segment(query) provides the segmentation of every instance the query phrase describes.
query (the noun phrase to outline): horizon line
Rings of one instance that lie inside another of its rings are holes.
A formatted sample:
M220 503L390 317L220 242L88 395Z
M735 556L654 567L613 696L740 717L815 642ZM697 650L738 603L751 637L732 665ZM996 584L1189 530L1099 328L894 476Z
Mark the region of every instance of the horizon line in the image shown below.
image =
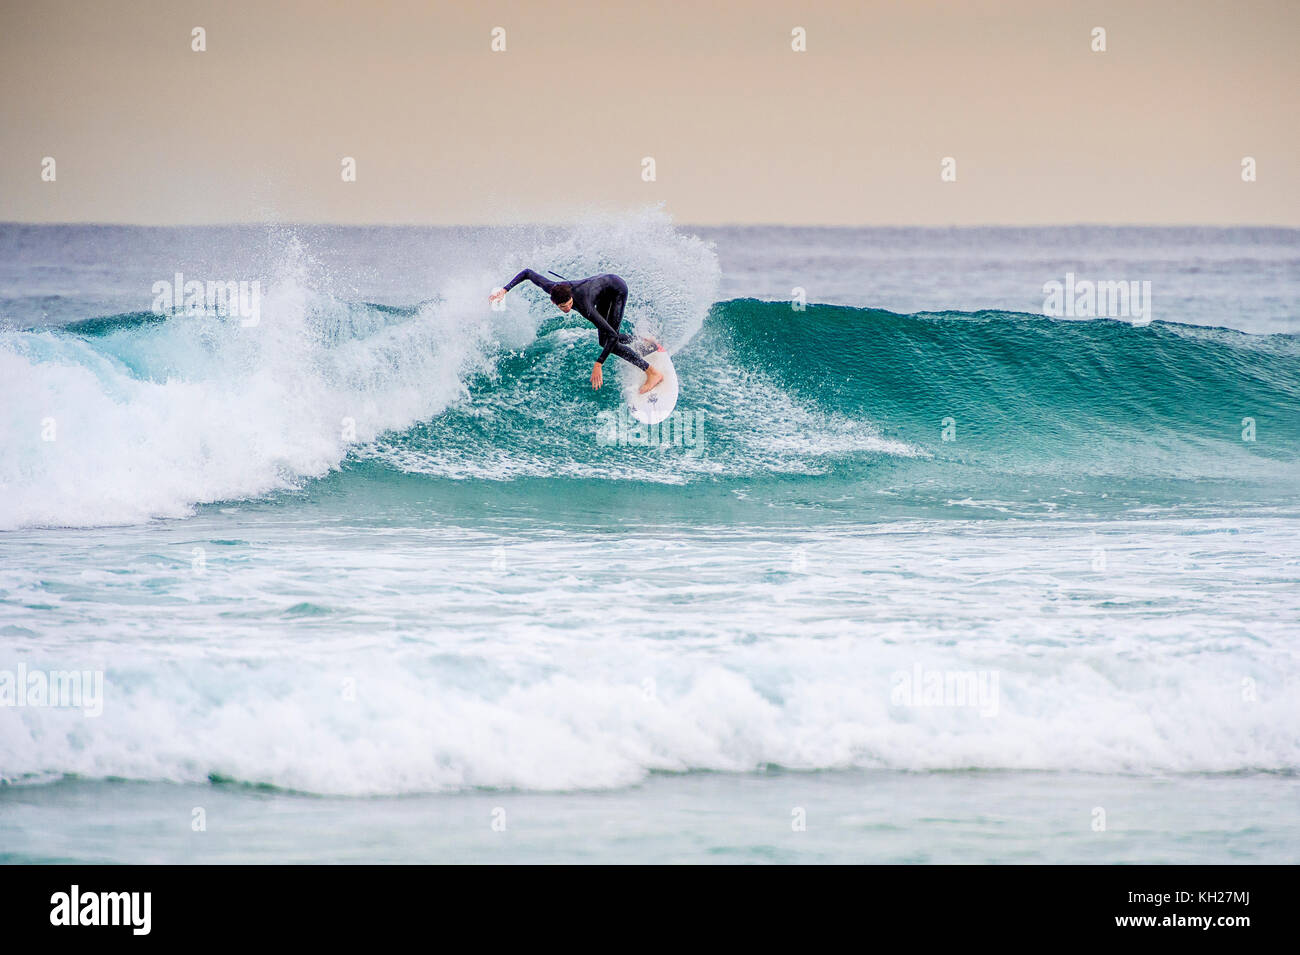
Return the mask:
M1272 229L1300 231L1300 222L1293 224L1261 223L1076 221L1072 222L1005 223L1001 222L935 224L875 223L703 222L672 222L675 228L719 228L856 229L907 229L930 230L1082 228L1184 229ZM580 226L581 220L551 221L531 220L509 223L432 223L368 222L355 223L320 220L235 220L188 223L157 223L83 220L49 221L0 219L0 226L135 228L144 229L221 228L276 226L291 228L308 227L316 228L461 229L467 228L504 229L527 227L560 228Z

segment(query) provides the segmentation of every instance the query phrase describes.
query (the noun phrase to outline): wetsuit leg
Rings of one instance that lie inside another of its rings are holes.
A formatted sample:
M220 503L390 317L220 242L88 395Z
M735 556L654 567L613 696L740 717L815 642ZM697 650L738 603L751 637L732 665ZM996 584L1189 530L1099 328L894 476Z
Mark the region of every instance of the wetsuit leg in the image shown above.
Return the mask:
M610 300L607 305L607 309L603 310L606 319L615 332L619 332L623 317L626 300L626 293L620 294L616 292L610 296ZM620 335L620 340L625 336Z
M634 340L632 336L627 334L620 334L614 339L602 332L598 339L602 349L601 362L609 354L614 354L643 370L649 367L647 362L630 347ZM597 308L612 328L618 333L623 318L626 295L613 290L603 303L598 300Z
M612 343L608 336L601 334L600 343L606 354L613 354L645 371L648 367L648 363L630 346L634 340L632 336L625 334L621 335Z
M619 342L611 349L611 353L616 355L633 364L642 370L646 370L649 366L647 361L634 351L630 345L624 343L624 339L631 342L631 336L620 336Z

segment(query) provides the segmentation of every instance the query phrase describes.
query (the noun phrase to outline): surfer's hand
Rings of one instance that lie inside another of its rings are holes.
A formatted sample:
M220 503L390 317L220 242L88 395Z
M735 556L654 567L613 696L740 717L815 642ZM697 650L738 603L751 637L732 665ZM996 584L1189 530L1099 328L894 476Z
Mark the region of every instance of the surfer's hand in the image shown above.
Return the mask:
M489 303L495 303L503 299L507 292L505 288L499 288L489 295Z
M603 383L602 364L598 362L594 364L591 376L591 384L593 389L599 389Z

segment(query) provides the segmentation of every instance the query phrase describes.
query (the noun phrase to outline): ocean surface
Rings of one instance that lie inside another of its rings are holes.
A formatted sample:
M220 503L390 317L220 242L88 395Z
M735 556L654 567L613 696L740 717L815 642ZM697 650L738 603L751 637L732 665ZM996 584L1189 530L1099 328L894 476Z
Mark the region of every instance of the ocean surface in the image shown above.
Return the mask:
M550 228L137 227L0 225L0 862L1300 862L1300 230L1245 228L695 229L651 209ZM683 387L672 429L645 430L619 412L620 369L591 391L594 331L525 284L493 311L486 296L524 266L573 277L614 270L631 286L626 322L671 350ZM1050 283L1136 282L1146 308L1047 315ZM175 310L179 282L246 283L239 309L205 301Z

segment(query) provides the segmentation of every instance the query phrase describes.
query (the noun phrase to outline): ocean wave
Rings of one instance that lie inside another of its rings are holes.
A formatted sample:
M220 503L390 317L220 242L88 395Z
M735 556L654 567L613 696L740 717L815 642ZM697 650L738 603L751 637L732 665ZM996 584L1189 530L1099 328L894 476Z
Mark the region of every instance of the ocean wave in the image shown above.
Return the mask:
M1004 499L1021 485L1110 481L1184 482L1178 493L1199 494L1194 485L1291 488L1300 440L1300 339L1158 322L1139 327L1117 321L1065 321L1007 312L897 314L873 309L742 300L712 303L719 273L712 248L675 232L665 216L651 215L581 228L547 247L512 250L509 263L459 275L426 301L405 307L348 302L323 291L302 244L287 239L256 328L210 314L166 318L140 312L92 318L61 328L0 332L0 379L7 383L1 418L0 527L109 525L188 515L197 503L254 498L301 486L354 460L436 480L588 479L676 484L794 478L841 482L891 495L901 487L924 490L933 500ZM561 319L536 291L517 290L503 313L488 309L485 294L508 270L525 263L550 264L565 275L618 269L633 287L627 326L670 344L684 384L678 414L690 416L694 443L600 439L619 406L612 382L598 394L586 384L596 343L583 322Z
M90 719L77 710L15 709L0 737L0 782L44 781L61 775L196 783L214 779L314 793L360 795L459 791L479 788L563 791L631 786L654 772L750 772L773 766L802 771L858 768L933 771L966 769L1125 772L1294 771L1300 764L1300 745L1291 731L1295 705L1272 679L1254 704L1243 705L1240 686L1194 657L1133 661L1102 645L1070 662L1034 655L940 671L945 654L901 644L837 640L794 648L774 639L726 666L684 653L674 657L568 662L564 669L447 655L367 663L355 656L345 665L293 656L246 661L119 660L107 675L103 713ZM1271 672L1244 650L1231 661L1244 672ZM933 673L946 682L928 703L919 684ZM963 684L972 690L959 704L944 696Z

